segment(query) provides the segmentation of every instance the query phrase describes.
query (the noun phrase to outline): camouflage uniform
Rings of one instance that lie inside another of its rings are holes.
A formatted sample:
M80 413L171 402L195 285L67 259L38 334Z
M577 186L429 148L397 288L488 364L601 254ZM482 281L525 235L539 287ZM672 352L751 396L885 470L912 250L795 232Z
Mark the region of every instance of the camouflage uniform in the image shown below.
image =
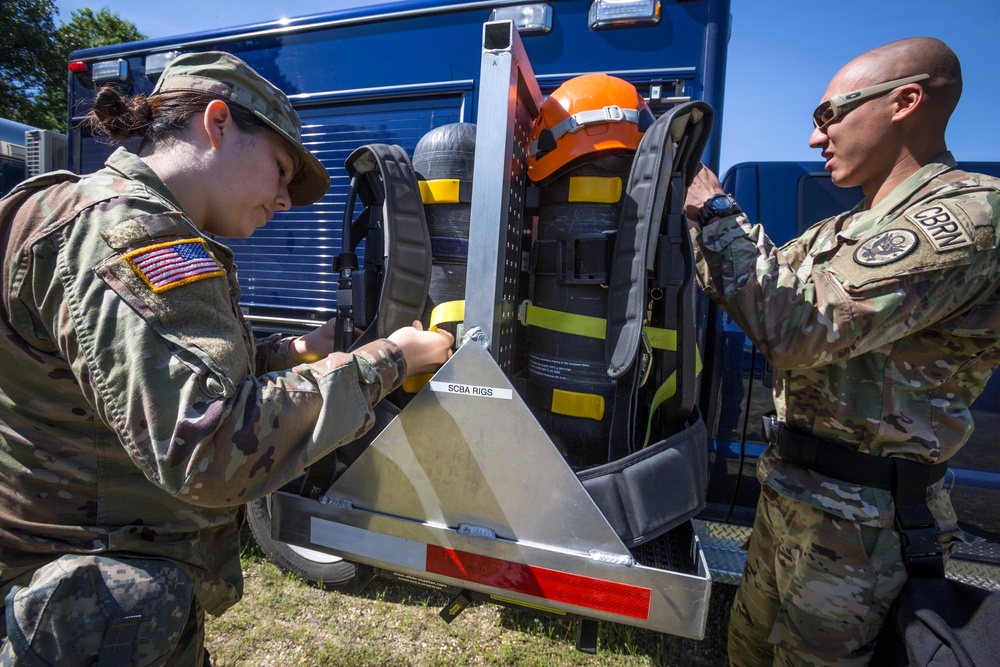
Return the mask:
M781 249L773 246L759 225L751 227L743 214L723 218L693 233L700 282L710 297L732 316L776 369L774 396L778 418L798 431L878 456L901 456L926 462L946 461L965 443L973 428L969 408L1000 362L1000 262L996 250L1000 233L1000 180L959 171L947 152L910 177L870 210L856 209L821 222ZM888 609L906 578L893 525L891 492L841 482L779 458L770 447L759 460L758 476L764 487L742 582L730 623L730 659L736 664L864 664ZM960 535L946 485L940 482L929 491L929 505L936 518L946 549Z
M119 148L100 171L82 178L63 172L26 182L28 197L13 192L0 208L5 248L0 335L0 478L0 598L66 554L101 555L114 559L165 559L179 565L194 595L191 614L220 614L242 596L236 507L273 492L332 449L363 434L374 422L373 405L402 383L406 368L398 346L382 339L352 354L337 353L311 364L293 365L286 340L274 335L258 345L238 306L240 294L231 250L198 232L161 180L137 157ZM157 253L166 253L180 263L181 274L163 277L157 273Z

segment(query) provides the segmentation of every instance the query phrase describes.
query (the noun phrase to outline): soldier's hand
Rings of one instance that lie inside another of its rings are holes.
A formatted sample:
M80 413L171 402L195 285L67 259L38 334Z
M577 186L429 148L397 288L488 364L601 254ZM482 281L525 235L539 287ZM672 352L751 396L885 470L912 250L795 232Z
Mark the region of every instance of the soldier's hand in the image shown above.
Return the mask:
M446 330L424 331L422 325L419 321L414 321L412 326L399 329L388 336L389 340L395 343L400 347L407 362L407 376L430 373L442 365L451 355L451 349L454 343L454 336Z
M722 186L717 176L708 168L702 165L687 190L684 208L685 216L692 221L697 221L698 212L705 202L713 196L724 193Z
M334 342L336 330L337 318L332 318L316 329L291 341L289 351L290 355L295 363L314 363L334 352Z

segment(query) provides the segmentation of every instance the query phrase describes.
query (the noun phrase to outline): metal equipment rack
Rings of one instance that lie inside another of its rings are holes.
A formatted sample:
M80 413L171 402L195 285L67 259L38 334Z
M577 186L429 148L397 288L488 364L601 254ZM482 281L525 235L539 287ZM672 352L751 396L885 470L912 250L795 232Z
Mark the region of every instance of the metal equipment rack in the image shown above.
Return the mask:
M525 219L526 161L531 124L543 99L515 27L508 21L484 24L480 98L465 301L464 344L317 501L284 491L272 495L273 536L283 542L344 557L351 562L456 592L456 600L483 599L579 619L578 649L595 651L597 621L609 621L700 640L704 635L711 584L709 570L690 521L633 550L626 547L530 411L517 390L515 349ZM450 620L454 615L451 604L441 614Z

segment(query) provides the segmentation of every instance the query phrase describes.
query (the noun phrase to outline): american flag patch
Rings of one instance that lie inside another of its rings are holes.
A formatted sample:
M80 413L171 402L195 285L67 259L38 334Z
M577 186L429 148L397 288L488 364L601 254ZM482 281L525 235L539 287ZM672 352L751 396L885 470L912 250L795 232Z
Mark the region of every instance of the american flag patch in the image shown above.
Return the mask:
M224 270L208 252L202 239L186 239L145 247L128 253L124 257L143 280L155 293L161 293L182 285L207 278L226 275Z

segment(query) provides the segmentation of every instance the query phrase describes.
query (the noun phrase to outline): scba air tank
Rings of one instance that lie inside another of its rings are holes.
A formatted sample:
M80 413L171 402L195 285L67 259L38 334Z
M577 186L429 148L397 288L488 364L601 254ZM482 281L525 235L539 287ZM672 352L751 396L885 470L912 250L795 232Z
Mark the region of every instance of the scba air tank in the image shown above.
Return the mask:
M435 128L423 136L414 149L412 163L418 177L431 244L432 256L431 278L427 302L421 321L448 329L458 337L463 333L459 329L463 320L471 208L471 198L476 136L476 125L471 123L454 123Z
M521 319L527 326L527 401L540 423L567 460L573 467L585 467L607 462L611 416L616 385L606 372L605 343L609 266L623 203L622 195L643 130L654 120L651 112L632 84L615 77L596 74L577 77L564 83L545 100L533 127L528 176L540 188L536 233L530 256L531 285L528 303L522 305Z

